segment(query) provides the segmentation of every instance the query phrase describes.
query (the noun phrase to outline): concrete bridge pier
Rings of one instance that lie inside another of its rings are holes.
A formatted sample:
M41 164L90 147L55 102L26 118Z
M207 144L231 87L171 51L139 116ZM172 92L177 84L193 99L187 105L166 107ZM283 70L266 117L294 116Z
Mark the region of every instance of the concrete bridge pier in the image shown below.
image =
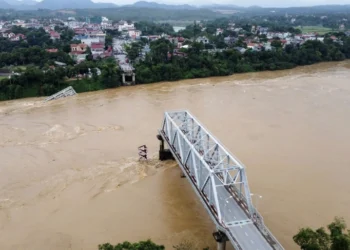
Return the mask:
M164 145L164 141L161 135L160 136L158 133L157 138L160 142L159 157L159 159L160 161L171 160L169 159L174 160L174 156L173 155L169 149L165 149Z
M217 250L225 250L226 248L226 243L228 240L227 236L222 232L218 230L219 231L214 232L213 235L213 236L217 243Z
M123 72L122 75L122 84L125 85L134 85L136 82L136 74L132 72ZM126 76L131 77L132 81L131 79L131 83L130 81L126 81Z

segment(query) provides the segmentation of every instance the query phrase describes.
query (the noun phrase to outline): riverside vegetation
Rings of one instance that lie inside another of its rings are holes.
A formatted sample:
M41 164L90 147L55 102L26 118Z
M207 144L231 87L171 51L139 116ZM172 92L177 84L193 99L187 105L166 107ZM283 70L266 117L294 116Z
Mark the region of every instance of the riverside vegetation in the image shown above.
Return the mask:
M247 47L242 38L238 38L234 45L227 46L224 42L225 33L211 38L214 45L195 42L188 40L189 48L177 50L171 42L163 38L150 43L150 51L142 59L139 54L146 41L142 39L138 42L133 43L127 49L128 56L135 68L137 84L216 76L225 76L238 73L288 69L301 65L308 65L325 61L340 61L350 58L350 38L344 32L334 32L326 34L323 42L316 40L306 42L302 45L288 45L284 47L279 39L275 39L271 44L274 49L257 51L248 50L242 54L234 48L238 46ZM25 29L15 26L11 29L15 33L22 33L27 37L27 41L12 42L0 37L0 70L14 71L10 78L1 78L0 83L0 100L7 100L26 97L50 95L69 85L74 87L77 92L91 91L121 86L121 73L113 58L93 60L90 51L85 61L76 65L69 55L71 43L75 43L80 41L72 41L73 31L67 28L55 27L61 34L61 41L52 41L47 33L42 29ZM201 35L199 27L195 25L190 26L179 34L185 37L191 36L192 30L194 36ZM170 26L162 25L153 29L158 33L171 31ZM215 29L215 25L224 22L220 19L208 25L208 30ZM65 67L53 66L57 60L68 65ZM107 35L106 46L111 45L113 36ZM289 27L281 27L278 29L287 29L295 33L299 31ZM47 52L48 48L57 48L58 52L54 53ZM138 27L150 27L141 22ZM259 39L267 39L262 34ZM214 47L222 50L210 50ZM101 74L96 73L100 70Z

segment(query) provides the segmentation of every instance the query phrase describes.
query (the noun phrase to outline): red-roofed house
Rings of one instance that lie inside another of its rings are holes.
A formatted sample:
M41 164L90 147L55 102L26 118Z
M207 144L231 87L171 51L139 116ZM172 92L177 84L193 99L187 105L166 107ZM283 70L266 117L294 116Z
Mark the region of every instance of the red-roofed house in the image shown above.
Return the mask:
M185 38L181 37L178 37L178 42L182 42L181 43L185 41Z
M60 34L58 32L54 31L50 31L50 39L55 40L59 40L60 38Z
M88 33L86 29L82 28L76 28L75 30L74 28L74 33L78 35L84 35Z
M25 40L26 38L26 36L22 34L17 34L13 37L9 39L12 41L16 41Z
M108 46L108 49L103 53L104 57L111 57L113 55L113 51L112 46Z
M102 54L104 51L104 44L102 43L91 43L91 50L92 54Z
M78 44L73 44L69 45L71 46L71 54L80 54L84 53L87 49L88 46L86 44L82 43Z
M257 46L257 44L253 43L248 43L247 46L248 49L255 49Z
M50 49L46 49L47 52L50 53L57 53L58 51L58 49L54 48Z

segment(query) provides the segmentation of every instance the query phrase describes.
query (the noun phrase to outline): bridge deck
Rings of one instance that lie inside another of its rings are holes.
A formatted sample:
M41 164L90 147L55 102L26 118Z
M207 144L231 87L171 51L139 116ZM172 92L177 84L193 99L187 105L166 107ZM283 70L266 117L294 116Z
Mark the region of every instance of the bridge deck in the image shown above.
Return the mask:
M219 230L225 233L234 247L243 250L269 250L274 249L283 250L283 248L266 227L261 216L251 202L250 193L246 176L244 166L223 147L188 111L179 111L177 112L166 112L162 128L159 132L163 139L169 146L169 148L193 187L207 211Z

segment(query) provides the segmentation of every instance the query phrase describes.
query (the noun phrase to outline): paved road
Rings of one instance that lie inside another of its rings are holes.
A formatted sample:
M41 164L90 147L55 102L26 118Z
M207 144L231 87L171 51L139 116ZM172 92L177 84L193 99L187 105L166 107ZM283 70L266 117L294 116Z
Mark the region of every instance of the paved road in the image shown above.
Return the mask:
M217 190L218 190L218 197L220 205L220 210L222 215L222 219L229 228L229 230L235 238L241 247L245 250L271 250L273 249L262 235L258 229L248 217L237 203L230 195L230 194L223 186L219 186ZM216 176L216 185L220 185L222 184ZM238 221L243 221L243 224L234 224Z

